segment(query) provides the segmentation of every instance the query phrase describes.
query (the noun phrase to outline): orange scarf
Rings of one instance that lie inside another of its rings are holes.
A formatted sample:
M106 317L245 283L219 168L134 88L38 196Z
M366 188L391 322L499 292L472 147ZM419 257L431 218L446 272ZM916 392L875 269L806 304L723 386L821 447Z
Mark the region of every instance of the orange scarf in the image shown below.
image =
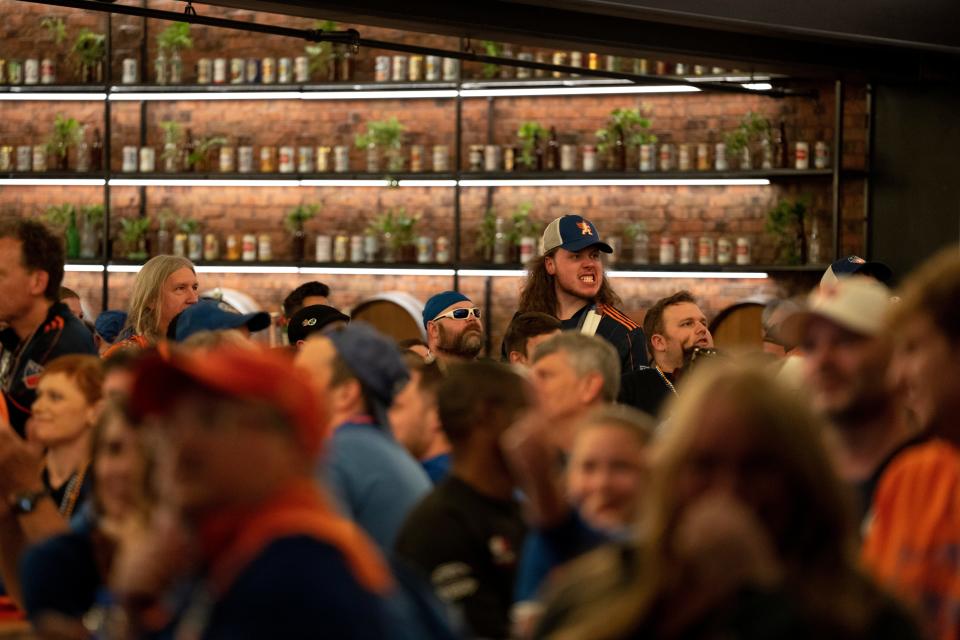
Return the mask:
M272 542L280 538L294 536L308 536L337 548L344 557L358 583L369 591L381 594L387 592L391 585L390 574L378 550L355 524L341 517L330 508L325 498L311 480L303 479L278 492L273 498L250 510L221 512L206 518L200 527L200 540L204 556L209 562L209 582L215 596L222 596L247 566Z

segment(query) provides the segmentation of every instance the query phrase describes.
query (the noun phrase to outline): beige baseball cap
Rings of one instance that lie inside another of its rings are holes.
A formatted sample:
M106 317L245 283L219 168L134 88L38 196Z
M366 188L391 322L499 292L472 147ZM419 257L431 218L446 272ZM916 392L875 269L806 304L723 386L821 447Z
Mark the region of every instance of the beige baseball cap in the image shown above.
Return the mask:
M801 341L811 321L817 318L824 318L850 331L867 336L876 336L881 332L885 316L893 302L890 288L878 281L868 276L850 276L818 287L809 294L805 308L786 319L783 325L783 332L791 340L795 342Z

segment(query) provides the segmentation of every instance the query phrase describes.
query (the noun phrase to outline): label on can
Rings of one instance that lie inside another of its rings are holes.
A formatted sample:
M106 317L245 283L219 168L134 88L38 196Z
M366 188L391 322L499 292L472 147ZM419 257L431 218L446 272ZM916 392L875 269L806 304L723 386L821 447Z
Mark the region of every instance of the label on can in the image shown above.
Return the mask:
M212 82L213 76L213 62L208 58L202 58L198 60L196 67L197 79L198 84L208 84Z
M281 146L279 152L279 158L278 169L280 173L293 173L295 170L295 159L294 161L295 149L291 146Z
M257 258L257 239L255 235L251 234L244 234L242 241L242 260L245 262L254 262Z
M408 61L407 56L401 55L395 55L392 59L392 73L391 77L393 81L398 82L407 81Z
M434 172L444 172L449 171L449 148L445 145L434 145L432 153L432 167Z
M122 76L121 80L123 84L135 84L137 81L138 61L133 58L125 58L122 62Z
M244 82L245 64L244 60L241 58L232 58L230 62L230 84L241 84Z
M375 59L375 82L385 82L389 81L390 77L391 64L389 56L377 56Z
M826 141L817 141L815 144L815 150L814 161L816 169L824 169L830 167L830 151Z
M795 168L798 170L804 170L809 169L809 146L807 142L799 141L795 143Z
M291 58L287 57L283 57L278 60L278 66L277 79L280 84L287 84L293 82L293 62Z
M338 173L345 173L350 171L350 160L349 147L345 145L338 145L334 147L334 171Z
M265 84L272 84L276 82L276 60L270 56L262 59L261 68L261 82Z
M227 62L225 58L216 58L213 62L213 84L222 84L226 83L227 77Z
M659 264L674 264L676 261L676 245L674 240L668 236L664 236L660 238L659 253Z

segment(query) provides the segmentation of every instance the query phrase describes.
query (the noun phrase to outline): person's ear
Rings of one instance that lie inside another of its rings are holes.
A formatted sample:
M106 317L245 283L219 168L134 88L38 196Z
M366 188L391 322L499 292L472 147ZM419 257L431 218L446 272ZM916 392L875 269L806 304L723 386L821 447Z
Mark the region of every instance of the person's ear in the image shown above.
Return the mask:
M604 383L603 376L597 372L592 372L580 380L579 391L582 404L589 404L595 401L600 395L602 391Z
M437 322L433 321L429 321L427 324L427 331L428 337L431 341L435 342L439 340L439 327Z
M46 290L49 280L49 274L45 271L41 269L36 269L30 273L29 280L29 293L34 296L42 296Z
M94 426L99 420L105 407L106 399L101 398L87 408L86 413L87 423Z
M510 351L508 355L509 363L519 365L527 365L527 360L524 354L518 351Z
M544 257L544 262L545 268L548 274L552 276L556 274L556 260L552 256Z
M656 333L650 336L650 342L653 347L655 351L659 351L661 352L666 351L667 345L666 338L662 335Z

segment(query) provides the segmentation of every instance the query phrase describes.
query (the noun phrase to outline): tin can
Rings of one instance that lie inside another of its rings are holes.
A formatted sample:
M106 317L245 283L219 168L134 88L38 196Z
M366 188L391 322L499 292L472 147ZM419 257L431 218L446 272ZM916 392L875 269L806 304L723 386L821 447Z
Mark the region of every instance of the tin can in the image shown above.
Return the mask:
M633 70L634 73L640 75L650 75L650 64L648 59L642 58L634 59Z
M210 262L215 261L219 259L219 241L216 235L209 233L204 236L203 251L203 260Z
M567 53L564 51L555 51L552 56L552 64L554 65L567 66ZM560 71L553 71L551 75L555 78L562 78L564 75L564 73Z
M454 82L459 79L460 69L460 62L458 59L450 58L443 58L442 68L443 66L443 81Z
M772 169L774 165L773 151L773 147L768 138L763 138L760 143L761 147L761 165L762 169Z
M0 172L8 172L12 170L14 166L14 154L13 147L8 145L4 146L0 146Z
M423 80L423 74L424 60L423 56L418 55L414 55L409 57L408 78L411 82L418 82Z
M259 167L261 173L274 173L276 170L276 148L272 146L263 146L260 150L260 162Z
M141 147L139 150L139 171L145 173L151 173L155 171L155 163L156 157L154 147Z
M679 260L680 264L690 264L694 262L694 239L685 236L680 238L679 245Z
M10 85L20 85L23 81L23 72L22 63L17 60L10 60L8 64L8 77Z
M563 144L560 149L561 153L561 158L560 169L567 172L576 171L577 165L577 147L573 144Z
M698 243L698 263L704 265L714 264L716 260L716 247L713 239L707 236L700 236Z
M187 252L188 236L184 233L175 233L173 240L173 255L180 257L187 257Z
M591 70L598 70L600 63L600 57L597 53L593 52L589 52L587 56L587 68Z
M276 81L276 60L272 57L265 57L261 63L261 82L264 84L274 84Z
M450 240L445 236L440 236L436 239L435 248L435 259L437 263L445 264L450 261Z
M33 150L31 146L27 145L21 145L16 147L16 171L21 172L28 172L32 170L32 156Z
M245 262L255 262L257 258L257 237L253 234L244 234L242 240L242 260Z
M349 147L345 145L338 145L334 147L334 171L338 173L345 173L350 171L350 160Z
M124 146L122 150L122 172L131 173L137 171L138 163L138 148L135 146Z
M40 68L40 82L45 85L53 84L56 82L54 61L48 58L41 59Z
M615 72L619 71L619 57L611 55L606 55L604 58L604 67L606 71L611 72Z
M350 257L349 261L353 263L359 263L364 261L365 254L364 253L364 237L360 235L354 235L350 237Z
M795 143L795 168L798 170L805 170L809 169L809 145L807 142L799 141Z
M300 146L297 151L297 171L300 173L313 173L315 170L315 166L312 146Z
M483 167L484 171L493 172L501 170L501 160L502 156L500 146L496 145L486 145L483 149L482 153L483 163Z
M419 236L416 241L417 259L417 263L422 264L430 263L433 258L433 239L428 236Z
M516 67L516 79L528 79L532 77L532 69L528 67ZM533 54L526 52L521 52L517 54L517 60L525 62L533 62Z
M536 52L534 56L534 62L543 64L546 63L546 58L542 52ZM547 73L544 69L534 69L534 78L541 78L546 77Z
M187 238L187 257L192 261L200 261L203 257L203 236L199 233L190 233Z
M536 253L537 243L537 239L529 236L520 237L519 247L520 259L521 264L525 264L531 260L532 260Z
M718 171L726 171L729 167L727 160L726 147L725 143L715 143L714 165L714 169Z
M749 238L745 237L739 237L736 242L736 264L741 265L750 265L752 260L751 251L751 243Z
M830 151L826 141L816 141L814 149L814 165L816 169L824 169L830 167Z
M213 62L213 84L225 84L227 80L227 62L225 58L216 58Z
M449 148L445 145L434 145L432 152L432 167L434 172L444 172L449 171Z
M348 257L349 241L349 237L343 234L338 234L335 238L333 252L333 261L339 263L346 262Z
M504 171L511 172L515 170L515 164L516 152L514 147L508 146L503 149L503 165Z
M659 249L659 263L665 265L676 264L676 245L674 239L668 236L662 236L660 240Z
M295 82L300 84L309 83L310 81L309 59L305 56L297 56L294 60L294 72Z
M674 152L673 145L669 143L664 143L660 145L658 154L659 160L659 167L661 171L666 172L672 171L674 167Z
M424 171L424 145L415 144L410 146L410 171L415 173Z
M252 145L245 143L238 147L237 152L237 169L239 173L252 173L254 164L254 153Z
M363 237L363 252L364 262L371 263L376 261L379 248L379 244L377 234L369 233Z
M668 63L661 60L657 60L654 64L654 74L659 76L668 75L669 73Z
M331 171L332 168L331 163L331 157L332 149L328 146L318 146L316 149L316 171L322 173Z
M717 242L717 255L716 253L717 264L724 265L730 264L733 258L733 246L730 240L725 237L720 237Z
M230 62L230 84L243 84L245 80L245 61L241 58L232 58Z
M425 57L425 79L429 82L435 82L441 80L441 70L442 66L441 57L429 55Z
M469 169L472 171L481 171L484 167L484 145L470 145L468 158L469 160Z
M294 173L296 168L295 161L295 149L291 146L282 146L279 150L279 154L278 171L281 173Z
M236 235L231 234L226 237L226 259L230 261L236 261L241 259L241 248Z
M273 259L272 254L271 239L269 235L265 233L259 235L257 243L259 261L264 262L268 262Z
M372 144L366 148L366 171L369 173L377 173L380 169L380 155L376 146Z
M683 171L689 171L691 168L691 160L690 145L686 144L678 145L678 151L677 155L678 159L677 165L678 170Z
M583 150L583 172L594 172L598 170L598 165L596 147L593 145L583 145L582 152Z
M219 148L219 161L218 165L220 173L232 173L235 169L235 149L231 146L225 145Z
M706 75L707 71L707 67L703 65L693 65L693 74L696 76L701 76Z
M24 84L29 85L35 85L39 83L40 79L40 61L34 58L25 59L24 68Z
M646 172L654 171L656 166L655 159L655 146L652 144L642 144L639 148L639 171Z
M133 58L124 58L122 62L122 75L121 80L123 84L134 84L137 82L138 74L138 61Z
M709 145L706 143L699 143L697 146L697 155L696 159L697 165L697 170L702 171L710 170Z
M581 51L571 51L570 54L570 66L575 67L583 67L583 59Z
M261 82L261 63L259 59L253 58L247 58L245 65L245 79L247 83L257 83Z
M293 80L293 62L291 58L287 57L281 57L278 61L277 82L281 84L290 84Z
M316 236L315 253L315 262L331 262L332 254L332 240L331 236L322 234Z
M688 65L684 63L677 63L674 70L674 74L678 76L682 76L687 75L688 71Z
M32 149L32 170L35 172L42 172L47 170L47 161L48 153L46 145L34 145Z
M196 68L197 80L198 84L211 84L213 77L213 64L210 58L202 58L197 61Z
M633 255L633 262L636 264L649 264L649 236L646 231L641 231L635 236L632 249Z
M392 81L399 82L407 81L408 75L408 60L407 56L401 55L396 55L392 57L392 70L391 77Z
M377 56L375 59L375 82L387 82L390 78L390 56Z

